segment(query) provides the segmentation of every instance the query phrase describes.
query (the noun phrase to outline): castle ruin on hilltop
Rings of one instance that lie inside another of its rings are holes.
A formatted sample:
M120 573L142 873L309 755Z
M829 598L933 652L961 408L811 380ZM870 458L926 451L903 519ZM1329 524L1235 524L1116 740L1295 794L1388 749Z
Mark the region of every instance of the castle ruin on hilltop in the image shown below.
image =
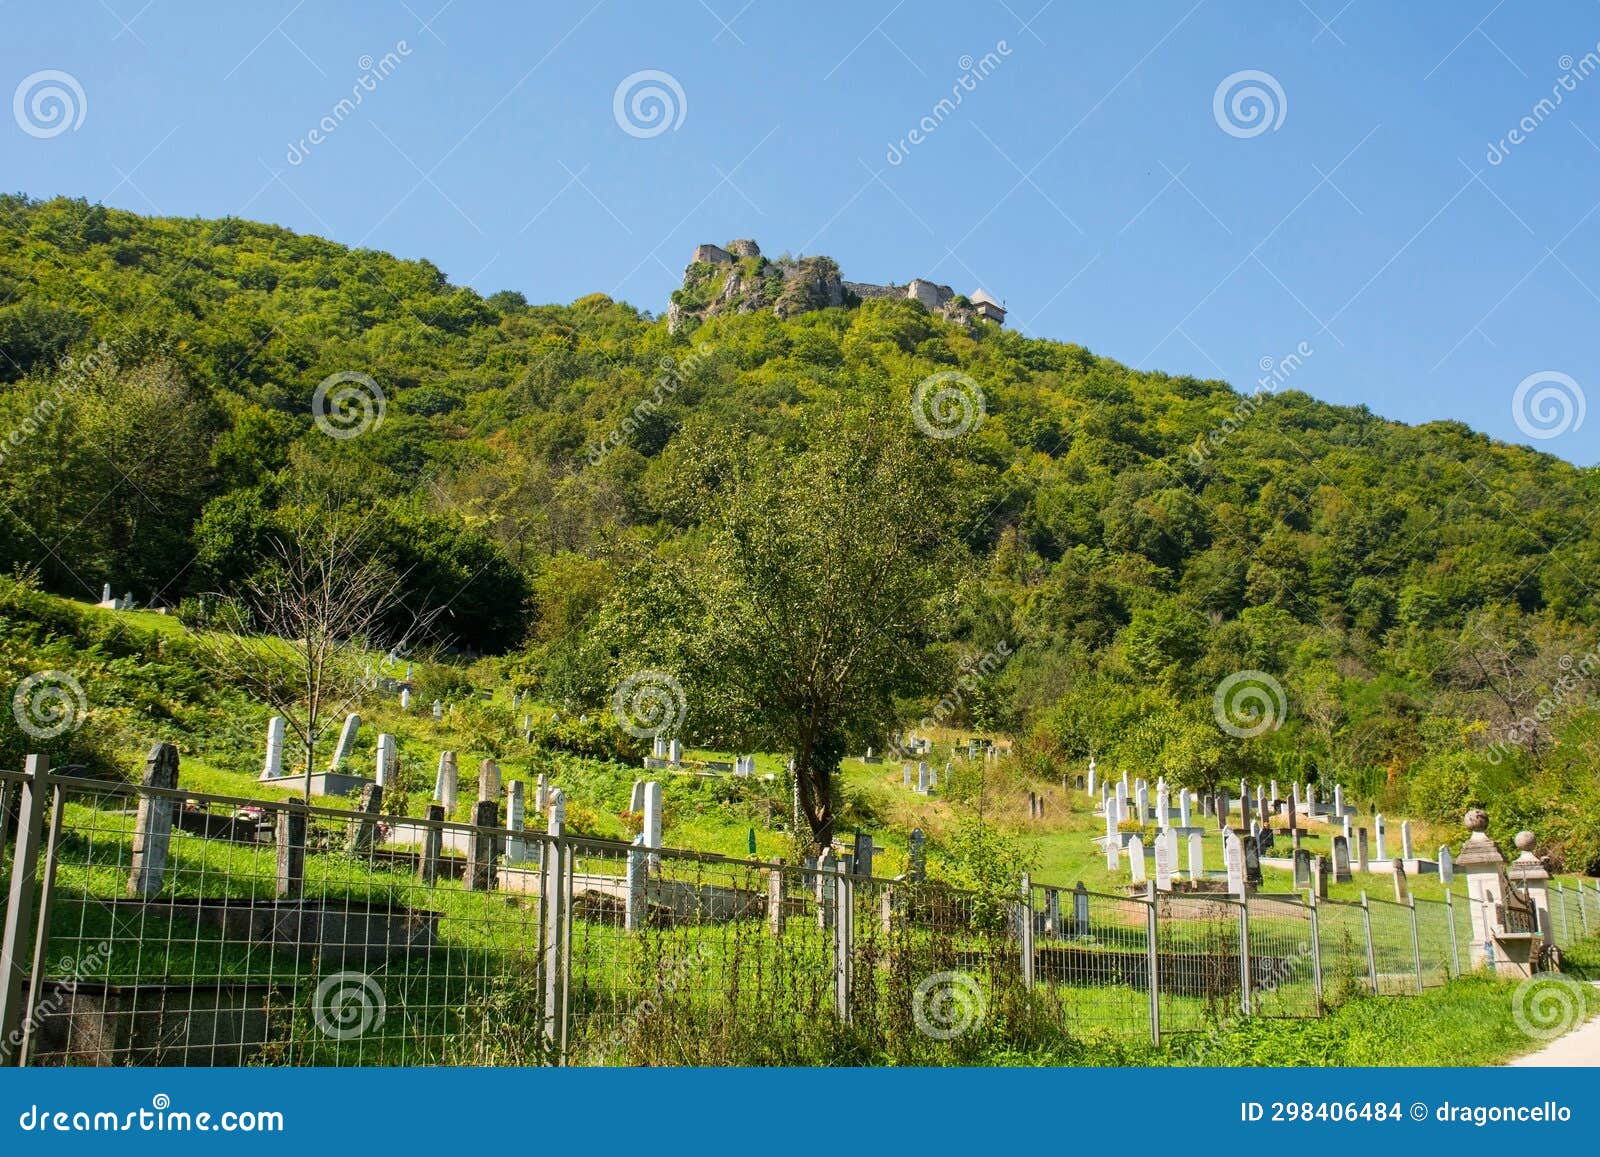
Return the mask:
M869 298L902 298L916 300L930 312L964 325L983 321L1004 325L1006 307L980 288L970 295L956 294L951 287L918 277L903 285L843 281L837 263L827 256L766 259L754 240L736 240L723 247L709 243L697 246L685 273L682 287L673 293L667 314L670 331L725 313L751 313L770 308L778 317L789 317L810 310L854 306Z

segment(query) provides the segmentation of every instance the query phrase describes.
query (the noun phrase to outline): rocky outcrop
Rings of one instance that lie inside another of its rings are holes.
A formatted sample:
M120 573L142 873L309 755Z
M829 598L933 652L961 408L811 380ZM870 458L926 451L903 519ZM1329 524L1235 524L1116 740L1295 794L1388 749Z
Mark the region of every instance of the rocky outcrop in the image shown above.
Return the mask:
M904 286L842 281L837 263L826 256L793 258L786 255L773 260L764 257L755 241L746 239L732 241L725 247L705 243L696 247L680 288L674 292L667 313L669 328L673 332L722 314L770 310L783 319L814 310L855 306L870 298L911 298L930 311L960 324L974 324L980 317L1003 323L1005 311L980 291L973 296L990 304L979 309L948 286L917 278Z

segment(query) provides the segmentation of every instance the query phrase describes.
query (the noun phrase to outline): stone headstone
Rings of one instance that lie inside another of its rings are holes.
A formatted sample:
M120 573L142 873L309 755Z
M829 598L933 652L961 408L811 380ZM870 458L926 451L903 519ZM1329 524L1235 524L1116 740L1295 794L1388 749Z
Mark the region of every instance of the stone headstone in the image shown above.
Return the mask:
M1402 859L1409 861L1414 858L1413 852L1411 826L1410 821L1406 820L1401 823Z
M1120 837L1113 835L1103 841L1106 867L1109 872L1115 872L1119 866L1120 844Z
M433 800L443 806L448 814L454 811L458 793L458 772L455 752L446 750L440 754L436 776L436 781Z
M902 779L904 787L911 787L911 768L909 763L903 763L902 768Z
M929 789L928 766L925 761L918 764L917 791L922 794L927 794Z
M171 799L146 793L138 797L130 861L131 871L127 886L127 895L148 900L159 896L163 888L165 870L176 809ZM179 776L179 752L172 743L161 742L154 744L148 754L141 783L144 787L172 791L177 789ZM0 832L4 829L8 817L0 816Z
M1088 937L1091 929L1091 918L1090 902L1086 886L1080 880L1073 890L1073 915L1071 927L1071 935L1077 938Z
M1167 827L1171 821L1171 803L1170 792L1164 782L1158 785L1156 796L1156 821L1160 827Z
M432 706L432 716L435 721L441 721L443 717L442 701L435 700Z
M283 774L282 763L286 731L286 722L283 716L273 716L269 721L264 764L261 778L270 779L279 777Z
M1393 860L1393 872L1395 899L1397 903L1408 903L1409 895L1407 875L1403 859Z
M1312 872L1312 858L1310 852L1304 849L1298 849L1293 853L1294 889L1309 889L1315 886Z
M1454 866L1452 853L1448 846L1441 846L1438 855L1438 873L1440 882L1445 885L1453 884Z
M1385 841L1385 824L1384 817L1380 814L1374 814L1374 838L1376 850L1376 859L1380 861L1387 860Z
M652 757L656 759L665 759L667 755L667 741L665 737L659 734L655 734L652 740Z
M1215 794L1214 805L1214 812L1219 830L1227 830L1229 826L1229 814L1231 806L1226 790L1220 790Z
M380 786L388 786L391 777L397 766L396 746L394 737L387 733L379 733L375 755L375 781Z
M493 892L497 883L497 838L492 829L499 827L498 802L493 799L481 799L473 809L473 829L468 835L468 855L463 885L466 891Z
M1330 867L1328 858L1317 854L1313 859L1313 873L1316 879L1317 894L1319 899L1324 900L1328 899L1330 884Z
M643 834L645 846L650 849L658 849L662 847L663 833L663 809L662 784L656 780L645 783L643 812L644 816ZM659 867L660 856L652 854L649 861L652 870Z
M1245 871L1245 856L1243 842L1235 837L1225 839L1224 860L1227 872L1228 887L1229 893L1243 898L1247 893Z
M512 780L506 786L507 806L506 827L515 833L523 830L526 818L525 803L525 783L519 780ZM507 840L506 857L509 863L515 864L522 863L526 858L526 841L519 837L512 837Z
M678 739L674 738L669 741L668 754L669 761L674 765L680 765L682 762L682 747L681 743Z
M859 877L871 877L873 873L873 861L876 848L870 833L857 833L854 840L852 862L852 873Z
M1097 773L1092 760L1087 773L1086 786L1086 793L1092 796L1098 791L1098 786Z
M1189 879L1194 880L1203 879L1205 874L1204 865L1204 843L1202 835L1198 832L1192 832L1188 837L1188 857Z
M1115 789L1115 799L1119 820L1127 815L1129 794L1125 776L1122 780L1118 782Z
M411 690L408 688L402 688L400 696L400 707L402 711L408 711L411 703Z
M1240 800L1241 820L1240 827L1246 830L1250 830L1252 825L1252 810L1250 798L1248 794L1241 794Z
M549 801L549 789L548 775L542 772L538 775L535 796L535 812L542 814L546 811Z
M491 800L498 804L501 794L501 771L497 763L491 758L486 758L480 764L478 786L478 801Z
M1359 827L1356 834L1356 847L1357 851L1356 862L1357 870L1366 874L1370 869L1368 830L1364 827Z
M629 810L632 813L641 813L644 809L644 795L645 781L636 779L631 790Z
M1191 810L1190 793L1187 789L1179 788L1179 825L1185 828L1191 826L1192 815Z
M1158 890L1170 892L1172 888L1172 879L1174 867L1173 847L1166 838L1157 837L1154 855L1155 862L1156 884Z
M561 837L564 831L565 813L565 800L564 793L558 788L552 788L549 798L547 829L547 834L552 837Z
M352 754L361 723L360 714L353 713L346 715L330 765L330 770L337 771Z
M1140 824L1147 822L1150 814L1150 801L1149 788L1140 780L1135 792L1135 810L1134 815Z
M1335 835L1332 841L1333 874L1335 883L1349 883L1352 879L1348 843L1342 835Z
M1136 835L1129 840L1128 847L1129 867L1131 875L1131 882L1135 884L1141 884L1146 882L1147 878L1144 856L1145 849L1142 839Z
M1259 841L1257 837L1252 836L1242 840L1243 848L1245 877L1247 885L1251 890L1259 890L1262 884L1262 873L1260 857Z
M911 832L908 843L908 862L907 879L914 883L922 883L926 880L925 836L919 827Z

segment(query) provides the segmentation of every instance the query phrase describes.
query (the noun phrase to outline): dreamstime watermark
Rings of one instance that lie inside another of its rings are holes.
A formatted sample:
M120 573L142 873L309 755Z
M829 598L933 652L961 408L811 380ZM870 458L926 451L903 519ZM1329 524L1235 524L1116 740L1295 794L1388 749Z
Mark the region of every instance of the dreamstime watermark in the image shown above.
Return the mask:
M59 414L67 401L95 375L107 368L115 370L117 363L114 350L102 339L95 349L79 358L65 357L57 364L57 374L48 393L40 399L15 427L9 431L0 443L0 467L4 466L12 452L34 436Z
M12 698L12 713L20 729L37 740L50 740L81 726L87 717L88 705L84 691L76 677L69 672L58 670L45 670L29 675L18 683Z
M1190 464L1199 467L1261 408L1263 395L1271 395L1293 375L1315 351L1308 342L1302 341L1290 353L1278 358L1263 356L1257 363L1262 375L1257 381L1255 390L1242 398L1222 424L1206 434L1198 437L1188 456Z
M687 114L687 98L681 83L672 74L659 70L647 69L632 73L620 81L613 93L613 116L618 126L630 136L641 139L653 138L671 130L675 131L683 124Z
M86 117L88 101L81 83L70 73L54 68L34 72L23 78L13 93L13 114L15 122L26 134L39 139L49 139L81 127Z
M1520 983L1511 998L1513 1019L1519 1029L1532 1039L1549 1041L1566 1034L1584 1020L1586 1008L1584 987L1575 980L1557 973L1537 973Z
M1302 964L1314 957L1313 946L1307 941L1299 941L1293 955L1274 958L1254 957L1251 963L1251 1008L1257 1008L1263 997L1269 997L1296 976ZM1191 1063L1203 1063L1205 1058L1237 1020L1242 1019L1242 1014L1221 1018L1206 1036L1192 1041L1185 1049Z
M40 1000L33 1002L26 1021L0 1041L0 1061L9 1064L21 1048L23 1042L39 1031L45 1020L61 1012L81 984L90 977L104 973L112 953L112 945L108 940L95 945L86 955L78 958L64 958L58 962L57 969L63 978L53 982L49 992Z
M986 401L984 392L977 381L965 373L951 370L938 372L922 380L914 387L911 400L912 418L918 429L927 436L939 439L958 438L982 426L986 416Z
M314 991L312 1003L313 1021L320 1032L336 1041L357 1039L382 1025L386 1017L387 1005L383 991L374 978L366 973L350 971L337 973L324 978Z
M1566 701L1576 694L1600 669L1600 651L1592 650L1578 658L1565 653L1556 661L1561 673L1531 711L1506 727L1503 739L1495 742L1487 749L1486 756L1491 764L1497 765L1504 761L1513 746L1520 746L1537 737Z
M349 370L328 375L317 387L313 394L312 409L315 425L325 434L338 440L347 440L381 427L386 413L386 397L384 391L370 375L359 371Z
M898 166L906 160L912 149L932 136L962 103L966 95L975 92L981 82L989 77L1013 51L1005 39L996 42L994 49L975 60L970 54L962 55L957 62L961 73L951 87L951 95L936 102L928 114L923 116L911 130L898 141L889 143L885 158L889 165Z
M376 91L380 83L393 73L413 51L404 39L397 41L393 49L376 60L369 54L362 55L357 62L360 74L351 87L351 96L340 99L304 136L288 145L285 158L291 166L298 166L308 158L312 149L324 142L357 110L367 95Z
M1275 677L1264 671L1249 669L1233 673L1220 682L1213 696L1213 714L1220 729L1237 738L1252 738L1281 727L1287 712L1287 699L1283 687Z
M286 1128L284 1114L276 1110L224 1110L220 1112L176 1110L171 1108L171 1097L163 1092L152 1096L150 1107L122 1112L102 1109L90 1110L57 1110L32 1104L18 1116L18 1127L26 1133L177 1133L200 1132L244 1133L284 1133Z
M929 714L921 718L913 731L925 732L941 725L967 703L967 697L977 691L983 681L991 677L1004 667L1014 653L1009 641L1002 640L981 655L964 657L959 663L962 673L955 681L955 685L944 693ZM907 758L908 754L903 744L903 736L897 736L890 744L887 755L892 760L899 761Z
M1541 440L1550 439L1580 428L1586 414L1586 398L1583 390L1574 378L1560 371L1546 370L1527 375L1518 385L1512 395L1511 409L1515 424L1528 437Z
M1281 127L1287 115L1287 98L1282 86L1272 74L1260 70L1248 69L1231 73L1218 84L1213 97L1213 115L1218 127L1232 137L1248 139Z
M662 670L648 669L632 673L622 680L614 692L612 703L612 713L620 729L637 738L653 738L658 735L671 736L677 733L688 715L687 699L683 686L675 676Z
M964 1035L981 1025L987 1013L987 1002L980 981L971 974L963 971L950 971L933 974L923 979L913 991L912 1006L913 1020L919 1032L934 1040L952 1040Z
M638 402L626 417L597 442L589 444L586 451L589 466L596 466L613 451L626 443L643 425L645 421L660 411L666 402L676 395L687 377L715 351L709 342L700 342L690 354L681 357L663 356L658 363L659 375L650 396Z
M618 1052L637 1034L644 1023L657 1014L665 1002L678 990L693 971L709 963L713 955L713 947L707 943L700 943L692 954L674 963L666 972L659 975L650 995L639 1002L616 1029L589 1050L591 1057L601 1063Z
M1486 159L1491 166L1497 166L1504 162L1515 147L1525 142L1562 104L1566 95L1575 92L1581 83L1600 69L1600 43L1595 48L1576 60L1569 54L1562 55L1557 62L1561 74L1551 86L1551 96L1536 101L1518 123L1498 140L1489 143Z

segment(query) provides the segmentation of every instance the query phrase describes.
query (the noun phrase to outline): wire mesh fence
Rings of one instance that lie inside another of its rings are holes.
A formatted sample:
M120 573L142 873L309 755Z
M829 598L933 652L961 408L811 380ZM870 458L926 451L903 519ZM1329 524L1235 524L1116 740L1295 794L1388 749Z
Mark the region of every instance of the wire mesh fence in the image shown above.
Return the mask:
M174 789L0 771L0 885L7 897L1 1064L485 1065L952 1064L1015 1049L1101 1036L1134 1043L1173 1035L1203 1042L1239 1016L1311 1017L1350 992L1414 993L1461 972L1469 957L1473 918L1464 893L1412 905L1186 891L1109 893L1027 882L1016 892L963 889L937 881L848 875L837 862L786 864L501 827L494 803L479 803L476 825L384 814L376 792L352 808L185 793ZM1600 927L1600 892L1581 885L1550 890L1552 933L1564 944Z

